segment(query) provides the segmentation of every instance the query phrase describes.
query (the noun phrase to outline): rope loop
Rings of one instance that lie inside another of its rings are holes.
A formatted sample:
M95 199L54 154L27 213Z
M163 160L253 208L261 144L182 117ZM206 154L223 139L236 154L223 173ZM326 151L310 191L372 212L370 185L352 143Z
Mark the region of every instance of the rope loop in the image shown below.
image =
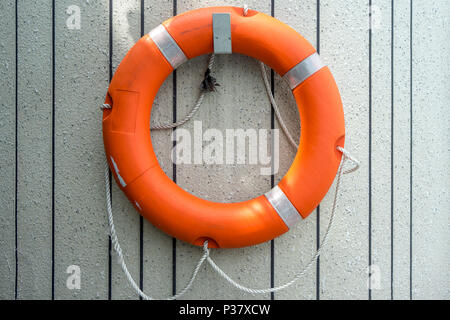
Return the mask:
M343 157L344 157L350 160L354 165L354 167L343 172L343 174L348 174L353 172L359 169L360 165L360 162L350 154L347 150L340 146L337 146L337 148L341 153L342 151Z
M225 273L214 261L210 256L210 251L208 247L208 239L203 244L203 254L193 271L191 278L183 289L176 295L166 298L168 300L174 300L185 294L192 286L200 269L205 261L224 279L239 290L252 294L261 294L280 291L290 286L300 279L310 268L320 255L327 243L329 234L334 220L340 183L343 172L343 167L347 159L354 163L355 167L347 171L349 173L358 169L359 163L349 152L338 145L338 149L343 155L337 174L335 190L330 219L319 247L306 266L297 273L292 280L280 286L263 289L256 289L247 287L238 283ZM127 267L119 241L116 232L113 218L110 191L109 166L105 158L105 181L106 203L108 218L108 222L110 229L110 235L113 247L117 255L117 259L131 287L145 300L153 300L153 298L144 293L134 280Z
M112 211L112 206L111 201L110 190L109 167L107 162L105 158L105 181L106 203L108 219L108 223L110 228L110 236L112 244L117 256L117 260L123 271L129 283L136 293L145 300L155 300L150 295L145 294L137 284L130 273L126 264L120 244L116 233ZM208 242L205 241L203 249L204 253L198 262L194 270L190 279L184 289L177 294L173 296L166 298L168 300L174 300L180 297L186 293L191 287L195 280L199 271L205 260L209 258Z
M337 148L343 155L338 171L337 176L336 185L330 219L321 242L316 252L303 269L302 269L295 275L293 279L285 283L285 284L274 287L262 289L249 288L235 281L220 268L213 260L210 256L207 257L207 261L213 269L220 276L237 289L254 295L257 294L264 294L279 291L291 286L303 276L307 272L317 259L328 242L328 238L335 216L336 207L341 178L343 173L343 168L346 161L348 159L355 163L355 168L347 171L352 172L358 169L360 163L355 159L342 147L338 146Z

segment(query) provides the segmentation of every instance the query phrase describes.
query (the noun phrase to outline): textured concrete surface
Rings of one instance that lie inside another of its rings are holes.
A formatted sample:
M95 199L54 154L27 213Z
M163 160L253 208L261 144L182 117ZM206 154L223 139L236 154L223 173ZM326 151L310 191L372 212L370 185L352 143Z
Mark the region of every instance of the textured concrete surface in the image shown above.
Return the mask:
M67 299L108 298L108 241L107 222L104 214L105 192L97 192L104 187L104 175L103 171L104 155L102 151L101 125L98 120L98 108L104 98L104 88L108 83L109 38L108 33L108 6L103 2L78 2L81 12L81 29L67 29L66 20L69 16L65 10L74 3L69 1L57 1L55 9L55 122L55 152L54 173L55 231L54 283L55 299ZM70 265L80 266L82 290L67 290L66 281L69 275L65 272Z
M337 209L340 214L336 217L334 231L330 236L329 248L320 256L320 298L325 299L364 299L368 297L367 291L368 241L368 220L369 208L368 203L369 187L368 180L369 170L368 166L369 118L369 53L368 10L367 3L356 1L351 2L345 1L321 1L321 17L320 50L322 58L332 71L340 90L345 112L346 124L346 138L345 145L364 165L350 178L343 180ZM329 219L333 193L329 192L321 204L320 221L321 236Z
M4 1L0 3L0 30L9 30L2 37L0 44L0 78L1 96L0 103L1 107L0 118L0 172L2 177L0 187L0 246L1 250L0 267L0 274L5 275L0 282L0 299L14 299L16 265L15 260L15 144L15 45L15 20L10 18L15 15L14 1Z
M51 244L52 232L51 227L52 211L52 151L51 147L52 133L52 49L51 40L52 26L47 22L51 21L51 3L34 4L21 2L18 6L18 81L17 142L17 257L17 297L23 299L43 299L51 296L51 262L52 248Z
M386 50L391 44L391 33L392 29L391 20L391 1L374 1L373 5L378 7L382 14L381 18L384 23L378 26L373 25L372 36L372 109L371 115L372 121L372 144L371 151L372 159L371 163L372 173L371 177L372 183L372 257L371 264L378 266L379 270L383 275L380 279L380 289L371 291L372 299L390 299L391 289L391 235L386 228L390 225L391 217L391 154L390 150L392 110L391 98L392 94L391 81L391 50ZM404 59L409 55L404 52L399 61L409 64L409 59ZM405 30L401 33L397 33L409 40L409 32ZM409 185L401 190L409 199ZM409 109L409 99L404 99L400 101ZM408 72L401 73L409 78ZM408 148L409 144L403 143L404 147ZM408 207L402 208L409 211Z
M393 207L391 213L393 217L392 232L392 289L391 296L396 299L407 299L410 294L409 270L410 254L409 241L404 241L410 236L410 199L409 192L411 171L410 170L411 157L409 152L411 144L410 133L411 118L410 109L410 59L404 59L410 52L410 39L409 35L411 10L409 4L404 1L394 4L394 14L393 18L394 24L393 53L393 91L392 118L393 127L391 132L393 148L391 155L394 175L392 183L392 191ZM388 269L390 264L384 263L383 268ZM387 284L382 287L390 288Z
M450 238L448 234L450 222L450 199L449 195L450 185L449 171L450 155L449 145L450 127L450 118L448 110L450 94L448 86L450 79L449 52L449 22L448 13L450 9L450 3L444 1L416 2L413 8L414 15L413 20L413 94L412 99L414 108L412 116L413 134L412 184L413 188L412 253L413 258L412 269L412 296L418 299L425 299L443 297L448 297L449 293ZM434 17L433 21L427 20L430 15Z
M343 179L335 223L328 246L320 258L297 284L274 295L274 299L391 299L450 298L449 221L450 160L448 103L449 99L449 2L444 0L420 1L406 1L372 0L372 29L369 33L369 1L291 0L246 1L250 8L270 14L292 26L318 48L323 60L333 72L344 102L347 135L346 146L362 163L360 171ZM139 299L127 283L114 254L110 256L103 181L103 149L99 108L104 98L110 75L138 38L174 14L205 6L242 5L241 1L188 1L112 0L112 9L107 1L56 1L54 26L52 22L52 2L32 3L19 1L17 18L13 0L0 3L0 93L1 97L0 124L0 299ZM142 219L113 181L112 198L117 231L131 273L149 295L165 297L184 287L202 252L198 248L173 239ZM289 232L273 241L249 248L230 250L212 250L212 257L232 278L252 287L267 287L287 282L312 256L328 222L334 190L334 185L317 210ZM218 92L207 96L202 107L194 119L202 121L203 129L271 129L272 114L256 61L244 56L217 56L214 75L220 84ZM172 144L170 131L151 131L152 142L162 169L184 189L202 198L222 202L235 202L258 196L271 188L271 177L259 175L260 165L173 165L170 159ZM199 57L186 63L167 79L157 95L152 112L152 125L182 118L195 102L208 57ZM184 298L199 299L270 299L272 295L253 296L241 293L223 281L207 266L203 266L196 283ZM290 130L299 138L300 123L291 93L282 79L274 75L274 94ZM273 179L275 185L288 169L296 153L280 132L280 169ZM81 266L81 289L69 290L66 285L70 265ZM81 29L69 29L66 24L69 5L78 5L81 11ZM369 265L372 265L372 290L368 289ZM193 133L194 122L182 126ZM16 73L16 30L18 68Z

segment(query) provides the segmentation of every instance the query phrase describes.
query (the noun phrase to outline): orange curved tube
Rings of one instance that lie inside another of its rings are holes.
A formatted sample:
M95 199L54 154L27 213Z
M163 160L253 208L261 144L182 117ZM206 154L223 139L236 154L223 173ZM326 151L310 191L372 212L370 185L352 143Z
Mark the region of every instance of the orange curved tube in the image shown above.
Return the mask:
M139 212L154 225L172 236L195 245L202 245L205 240L209 240L209 247L229 248L249 246L270 240L289 230L289 225L266 195L238 203L216 203L198 198L182 189L166 176L160 167L152 146L149 127L152 103L162 83L173 70L172 65L150 35L145 35L130 50L120 64L110 84L105 102L113 107L103 111L103 135L106 155L115 180ZM341 154L336 149L337 145L344 146L345 130L343 110L338 89L328 68L322 67L293 89L302 122L300 147L289 171L278 185L292 207L304 218L319 204L333 182L341 159ZM165 21L162 25L188 59L213 52L212 13L230 13L232 52L250 56L262 61L282 76L289 73L317 51L293 29L272 17L256 11L249 10L248 15L243 17L243 9L234 7L210 7L187 12Z

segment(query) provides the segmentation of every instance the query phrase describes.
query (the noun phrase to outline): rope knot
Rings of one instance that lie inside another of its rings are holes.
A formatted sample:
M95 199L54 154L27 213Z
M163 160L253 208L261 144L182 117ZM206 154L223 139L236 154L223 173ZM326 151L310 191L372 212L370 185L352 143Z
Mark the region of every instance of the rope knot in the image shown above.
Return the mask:
M211 69L208 67L206 71L205 70L204 78L201 84L201 88L203 92L212 92L216 91L216 86L221 86L216 82L216 78L212 76L211 75Z
M349 159L354 165L353 167L349 169L344 171L343 174L348 174L353 172L359 169L360 165L360 162L355 158L344 148L340 146L337 146L337 150L339 150L343 155L343 161L345 162L346 159Z

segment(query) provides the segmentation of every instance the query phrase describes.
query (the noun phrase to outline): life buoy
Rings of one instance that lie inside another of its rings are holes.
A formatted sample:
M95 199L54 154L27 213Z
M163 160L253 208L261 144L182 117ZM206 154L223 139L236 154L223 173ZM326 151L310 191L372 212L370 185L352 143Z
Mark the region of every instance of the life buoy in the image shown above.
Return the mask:
M210 247L228 248L249 246L270 240L289 230L295 223L309 215L317 206L330 188L339 166L342 154L337 150L337 146L344 146L345 132L344 116L340 95L330 70L322 64L316 51L309 42L290 27L268 15L250 9L245 16L241 7L210 7L187 12L169 19L140 39L130 50L120 64L110 84L105 101L112 108L103 110L103 139L109 165L117 183L138 211L154 225L170 235L195 245L202 245L206 239ZM300 146L292 165L278 185L265 194L253 199L237 203L217 203L198 198L179 187L165 174L159 165L152 146L149 127L152 103L162 83L173 70L188 59L213 52L213 14L229 13L232 52L246 55L264 62L287 80L294 95L302 122Z

